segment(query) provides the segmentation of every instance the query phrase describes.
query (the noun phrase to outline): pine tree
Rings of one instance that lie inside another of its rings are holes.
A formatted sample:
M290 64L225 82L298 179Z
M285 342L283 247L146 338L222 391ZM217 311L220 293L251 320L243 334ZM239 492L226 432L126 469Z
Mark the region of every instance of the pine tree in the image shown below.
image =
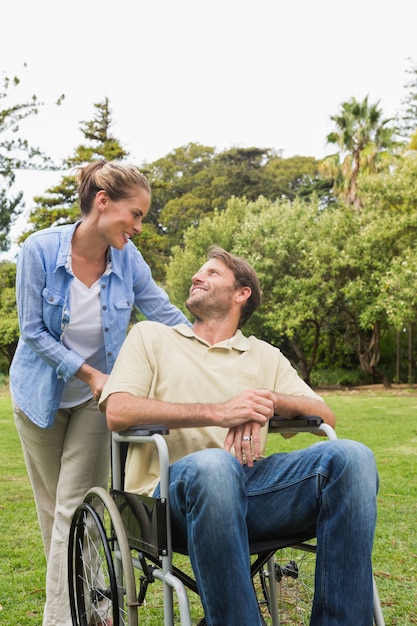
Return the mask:
M34 197L36 205L28 219L30 226L20 238L20 243L34 231L55 225L73 223L80 217L80 213L77 198L76 175L76 168L86 163L101 159L108 160L121 160L127 157L128 153L124 150L119 141L111 134L110 129L113 123L109 99L105 98L102 102L94 103L95 115L91 121L80 121L80 128L87 142L77 147L74 155L65 159L61 169L65 172L58 184L46 190L46 195Z
M23 197L23 192L19 191L12 195L11 190L16 180L16 171L28 169L54 169L53 163L40 149L30 146L28 141L20 136L20 128L21 122L30 116L36 115L44 105L34 94L29 101L5 106L0 112L0 133L1 137L0 146L0 251L6 251L10 244L9 235L11 227L24 208ZM17 76L9 77L3 74L0 87L0 100L11 101L14 93L20 85L20 80ZM63 95L55 102L58 106L62 101Z

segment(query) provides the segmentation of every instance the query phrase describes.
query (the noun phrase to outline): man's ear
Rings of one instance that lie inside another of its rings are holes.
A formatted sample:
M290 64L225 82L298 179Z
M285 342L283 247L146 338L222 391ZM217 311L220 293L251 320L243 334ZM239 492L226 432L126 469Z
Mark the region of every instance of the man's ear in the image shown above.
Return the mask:
M236 297L236 302L238 302L242 303L248 300L252 293L251 287L247 286L243 286L238 289Z

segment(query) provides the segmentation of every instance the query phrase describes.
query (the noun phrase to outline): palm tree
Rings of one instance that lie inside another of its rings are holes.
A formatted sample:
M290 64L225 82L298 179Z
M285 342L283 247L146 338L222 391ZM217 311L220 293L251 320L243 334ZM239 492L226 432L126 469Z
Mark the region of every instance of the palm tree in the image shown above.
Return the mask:
M342 104L340 113L331 117L337 128L327 136L327 142L339 145L341 155L344 155L342 163L337 159L337 168L339 176L336 176L336 185L335 194L338 190L348 204L360 209L360 201L357 195L357 180L361 168L370 172L378 170L383 156L387 154L387 149L396 146L393 136L396 128L388 126L392 118L382 119L382 111L379 107L379 101L370 106L367 95L363 102L359 102L354 98ZM335 154L324 161L323 171L328 173L333 170L336 163Z

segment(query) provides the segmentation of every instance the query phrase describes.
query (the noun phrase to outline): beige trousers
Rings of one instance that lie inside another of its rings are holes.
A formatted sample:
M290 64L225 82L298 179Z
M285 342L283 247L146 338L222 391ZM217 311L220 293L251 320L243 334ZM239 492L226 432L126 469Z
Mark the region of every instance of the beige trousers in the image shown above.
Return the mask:
M69 529L73 513L89 488L97 486L107 488L109 475L110 443L110 436L104 415L98 412L97 404L92 400L70 409L61 409L57 414L54 426L50 429L43 429L34 425L18 407L14 405L15 422L21 441L29 478L32 485L47 563L46 586L46 600L43 619L43 626L72 626L69 605L67 577L67 550Z

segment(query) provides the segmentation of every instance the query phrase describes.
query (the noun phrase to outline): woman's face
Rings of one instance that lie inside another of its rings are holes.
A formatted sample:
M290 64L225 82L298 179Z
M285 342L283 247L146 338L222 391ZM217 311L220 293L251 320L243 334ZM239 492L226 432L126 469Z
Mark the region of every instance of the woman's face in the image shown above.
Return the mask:
M138 188L138 192L126 198L116 201L112 201L104 191L98 192L97 197L98 205L101 212L99 223L100 230L107 240L109 245L117 249L122 249L133 236L142 233L142 223L149 210L150 202L150 195L144 188ZM104 194L99 198L98 196Z

